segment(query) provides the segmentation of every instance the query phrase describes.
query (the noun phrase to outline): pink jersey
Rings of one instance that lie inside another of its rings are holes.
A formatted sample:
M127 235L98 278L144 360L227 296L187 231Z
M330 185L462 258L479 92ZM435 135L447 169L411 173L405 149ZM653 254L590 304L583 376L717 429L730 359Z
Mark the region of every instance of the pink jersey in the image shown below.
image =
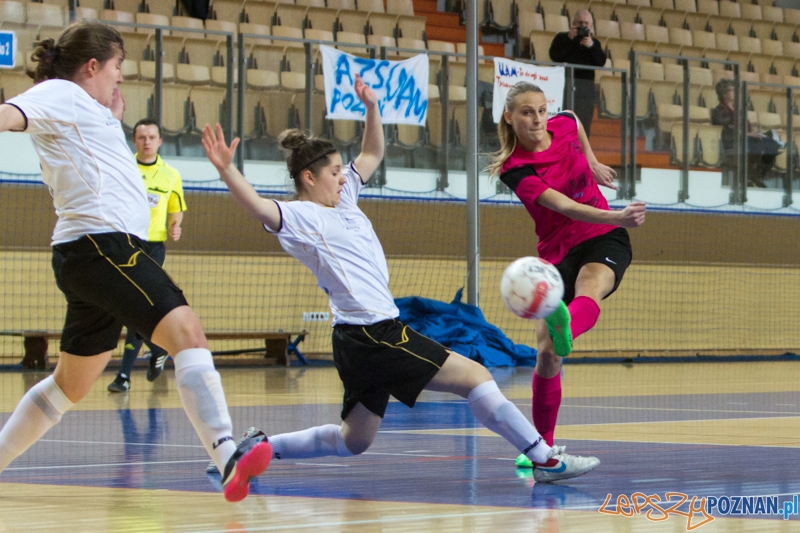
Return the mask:
M561 113L548 120L547 129L552 135L552 145L542 152L528 152L517 146L502 167L500 179L516 194L534 220L538 243L537 249L540 257L556 264L560 263L570 250L580 243L613 230L616 226L578 221L537 204L536 200L546 189L553 189L577 202L603 210L609 210L608 203L600 191L579 141L577 123L572 113Z

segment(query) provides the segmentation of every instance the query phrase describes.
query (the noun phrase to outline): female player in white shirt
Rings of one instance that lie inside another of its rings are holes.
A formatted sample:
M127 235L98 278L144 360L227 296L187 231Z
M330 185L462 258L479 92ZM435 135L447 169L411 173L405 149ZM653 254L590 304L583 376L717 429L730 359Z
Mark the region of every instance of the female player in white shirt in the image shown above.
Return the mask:
M98 22L81 22L68 27L58 40L44 39L32 54L37 66L30 74L36 85L0 106L0 131L29 132L40 159L44 182L50 187L58 218L53 235L53 267L57 283L68 303L58 362L54 373L29 389L0 432L0 472L58 422L64 413L83 398L101 375L119 341L123 323L174 355L176 381L182 404L210 457L223 470L223 491L227 500L236 501L248 495L250 479L266 470L273 453L264 439L244 439L238 446L233 442L231 422L221 384L200 321L186 302L182 292L160 266L142 251L150 216L145 190L120 126L124 103L117 87L122 80L120 66L124 57L124 41L116 30Z
M543 462L556 458L554 467L534 470L536 481L551 481L578 476L596 467L600 460L558 453L562 450L549 446L515 405L504 397L487 369L423 336L398 320L399 313L388 287L389 276L384 252L368 218L356 205L359 192L381 162L384 154L384 137L375 93L356 75L354 83L356 93L367 108L361 155L345 166L340 155L328 141L310 138L298 130L286 130L279 139L283 147L291 152L286 163L297 190L297 201L283 202L261 198L231 162L239 139L227 146L220 126L204 128L203 147L238 202L276 236L285 250L312 270L329 299L333 315L333 356L345 390L341 425L324 425L297 432L268 437L276 459L328 456L348 456L364 452L372 443L379 429L390 395L412 408L422 389L454 393L468 400L472 412L482 424L499 434L534 461Z

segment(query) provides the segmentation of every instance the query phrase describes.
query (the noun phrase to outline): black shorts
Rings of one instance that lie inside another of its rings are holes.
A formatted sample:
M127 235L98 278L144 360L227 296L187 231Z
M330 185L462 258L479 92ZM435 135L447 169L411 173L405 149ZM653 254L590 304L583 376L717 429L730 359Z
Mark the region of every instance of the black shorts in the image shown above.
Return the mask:
M158 263L144 252L145 242L134 236L123 233L103 233L88 235L74 241L53 246L52 264L58 288L64 293L68 304L65 323L61 338L61 350L71 354L88 356L114 349L118 344L123 324L149 339L157 324L173 309L188 304L180 289Z
M627 230L623 228L616 228L611 231L583 242L572 248L560 263L556 265L563 278L565 289L563 301L568 304L575 298L575 283L581 268L588 263L601 263L611 268L615 275L615 282L613 288L606 297L613 293L618 287L632 259L632 250Z
M383 418L390 394L409 407L413 407L420 393L443 365L449 354L444 346L420 334L398 320L390 319L366 326L340 324L333 327L333 358L344 387L343 409L341 415L343 421L358 402L362 403L368 410Z

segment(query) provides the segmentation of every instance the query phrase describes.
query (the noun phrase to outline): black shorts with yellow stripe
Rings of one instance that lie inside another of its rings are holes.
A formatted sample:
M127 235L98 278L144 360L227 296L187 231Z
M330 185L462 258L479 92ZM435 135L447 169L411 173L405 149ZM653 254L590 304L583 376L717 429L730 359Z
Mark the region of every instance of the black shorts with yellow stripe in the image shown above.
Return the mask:
M334 326L332 344L334 361L344 386L344 398L341 416L344 420L357 403L361 403L371 412L383 418L390 395L412 408L420 393L443 365L449 354L444 346L420 334L395 318L365 326L341 324Z
M74 355L90 356L114 349L118 344L123 324L149 340L156 326L171 310L188 304L181 290L157 262L145 252L146 243L132 235L114 232L87 235L73 241L53 246L52 265L58 287L64 293L68 306L61 338L61 350Z

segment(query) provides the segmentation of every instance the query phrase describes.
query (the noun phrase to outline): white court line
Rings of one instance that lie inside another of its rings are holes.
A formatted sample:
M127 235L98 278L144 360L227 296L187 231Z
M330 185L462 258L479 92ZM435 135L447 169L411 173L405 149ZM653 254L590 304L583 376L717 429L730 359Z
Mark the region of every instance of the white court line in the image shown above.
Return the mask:
M414 521L426 521L450 519L460 519L472 517L480 517L503 516L525 513L539 513L549 510L530 509L514 509L498 511L472 512L448 514L405 515L399 517L383 518L368 520L334 521L328 522L307 522L302 525L303 529L321 528L364 525L377 524L399 524ZM273 531L297 529L299 524L289 524L277 526L265 526L261 527L249 525L246 528L248 532L257 531ZM203 531L192 530L196 533L212 533L225 532L223 528ZM391 502L395 503L417 503L415 502ZM571 510L571 508L562 508L558 510ZM597 511L594 507L587 508Z
M78 469L84 469L106 467L133 466L141 466L163 464L190 463L208 463L208 459L200 460L184 460L162 461L140 462L117 463L101 464L69 465L38 466L36 467L13 467L7 468L3 471L20 471L43 470Z
M40 439L36 442L47 442L63 444L63 443L76 444L94 444L113 445L136 446L170 447L183 448L205 448L201 445L175 444L153 443L134 443L118 442L96 441L65 440L55 439Z
M577 404L568 404L562 403L561 408L568 407L594 409L608 409L621 410L644 411L663 411L686 412L728 413L753 414L797 414L793 411L754 411L738 410L716 409L694 409L688 408L644 407L612 406L583 405ZM783 404L787 406L792 404Z

